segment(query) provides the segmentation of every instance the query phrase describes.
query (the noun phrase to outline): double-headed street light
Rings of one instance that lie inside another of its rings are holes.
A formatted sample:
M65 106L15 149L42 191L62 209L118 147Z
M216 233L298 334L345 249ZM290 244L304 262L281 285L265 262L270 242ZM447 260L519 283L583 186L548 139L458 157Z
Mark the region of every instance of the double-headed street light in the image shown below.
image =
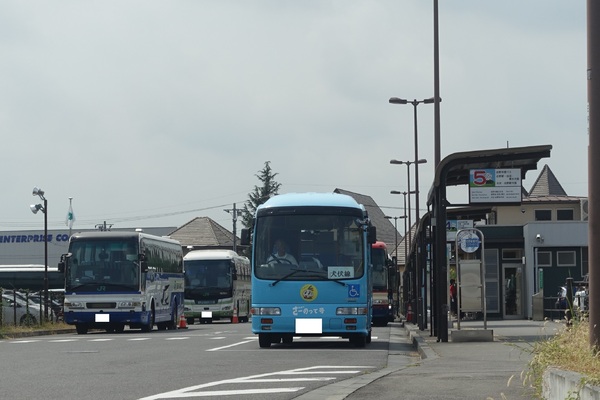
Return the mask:
M44 214L44 271L44 314L45 320L48 320L48 253L47 222L47 200L44 196L44 191L38 187L34 187L32 192L33 196L39 196L43 200L43 204L33 204L29 207L34 214L41 210Z
M397 219L404 219L405 221L405 231L406 229L406 215L400 216L386 216L388 215L384 216L386 219L394 219L395 235L395 241L394 254L396 258L396 261L398 258L398 236L397 223Z
M418 143L418 134L417 111L417 106L422 103L425 104L430 104L435 102L434 97L421 100L417 100L415 99L411 101L397 97L393 97L389 99L389 104L412 104L414 111L414 160L419 160ZM415 165L415 178L417 195L416 200L416 221L420 220L419 219L419 201L418 186L419 180L418 165L418 161Z
M403 161L392 159L394 160L390 160L390 164L405 165L407 166L407 178L408 200L408 213L404 214L408 216L409 228L409 239L410 237L410 231L412 227L411 214L411 209L410 194L414 193L416 196L416 204L415 202L417 222L419 217L419 185L417 180L415 184L415 191L411 193L410 186L410 165L415 163L415 168L418 164L422 164L427 162L428 160L422 159L415 161Z

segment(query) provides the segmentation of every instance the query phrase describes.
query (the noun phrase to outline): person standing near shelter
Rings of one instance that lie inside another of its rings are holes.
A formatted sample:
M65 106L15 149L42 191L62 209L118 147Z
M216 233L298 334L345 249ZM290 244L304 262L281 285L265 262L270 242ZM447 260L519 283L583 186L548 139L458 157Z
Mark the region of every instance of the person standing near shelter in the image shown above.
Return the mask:
M456 315L457 313L457 290L456 283L455 279L450 279L450 287L449 287L451 307L451 315Z

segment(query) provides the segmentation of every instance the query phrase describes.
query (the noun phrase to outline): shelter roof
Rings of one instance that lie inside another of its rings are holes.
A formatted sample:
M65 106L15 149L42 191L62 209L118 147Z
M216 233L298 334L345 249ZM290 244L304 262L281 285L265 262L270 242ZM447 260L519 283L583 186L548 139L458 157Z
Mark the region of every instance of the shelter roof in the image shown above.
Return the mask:
M521 179L525 178L526 172L537 169L537 164L541 158L549 157L552 146L550 145L535 146L493 149L463 152L454 153L443 159L437 167L434 182L428 197L431 202L434 193L434 189L442 185L448 186L465 185L469 183L471 169L498 169L517 168L521 169Z

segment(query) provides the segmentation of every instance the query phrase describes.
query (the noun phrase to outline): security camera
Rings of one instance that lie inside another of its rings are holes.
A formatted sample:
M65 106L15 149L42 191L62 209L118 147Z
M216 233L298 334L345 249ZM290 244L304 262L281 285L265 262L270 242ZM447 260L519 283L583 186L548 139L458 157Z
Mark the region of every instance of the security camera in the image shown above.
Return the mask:
M537 234L536 236L536 240L539 240L537 241L541 240L542 237L541 234Z
M522 207L520 211L522 212L520 213L525 213L525 209L523 208Z

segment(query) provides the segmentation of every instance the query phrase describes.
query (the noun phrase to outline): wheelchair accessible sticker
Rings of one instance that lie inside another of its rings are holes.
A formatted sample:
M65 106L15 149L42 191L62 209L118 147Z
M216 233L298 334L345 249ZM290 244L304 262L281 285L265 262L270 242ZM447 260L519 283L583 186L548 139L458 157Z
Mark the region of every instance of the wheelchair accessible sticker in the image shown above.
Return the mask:
M358 284L352 284L348 285L348 297L351 298L356 298L360 297L360 285Z

